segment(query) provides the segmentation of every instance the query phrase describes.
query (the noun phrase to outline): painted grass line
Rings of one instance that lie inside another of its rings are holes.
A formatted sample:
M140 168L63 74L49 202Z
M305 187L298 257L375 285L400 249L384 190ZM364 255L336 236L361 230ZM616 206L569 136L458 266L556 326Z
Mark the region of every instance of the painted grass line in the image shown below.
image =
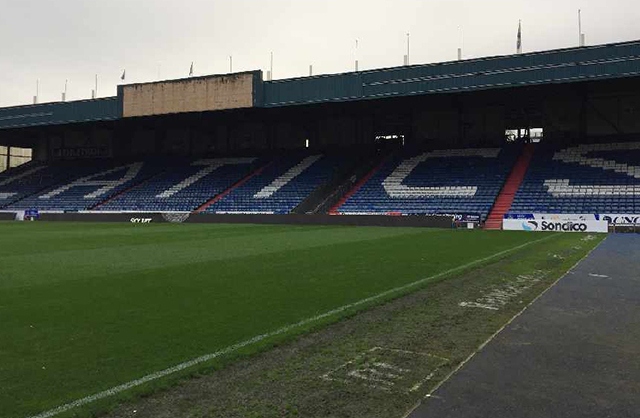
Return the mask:
M439 382L425 395L423 399L428 399L432 397L436 397L434 394L441 386L449 380L461 369L468 363L496 337L526 311L531 306L543 296L551 289L557 285L561 280L569 274L584 260L603 243L606 239L604 239L589 251L564 273L559 277L503 325L486 340L453 370ZM408 418L416 409L422 405L422 400L415 405L402 418Z
M209 361L267 339L273 337L284 334L292 330L317 322L321 320L368 304L388 297L395 294L401 294L418 287L430 281L465 270L469 268L501 257L529 246L549 239L559 234L550 234L549 236L522 244L500 252L404 285L386 291L337 308L327 312L311 317L264 334L258 335L246 340L227 347L213 353L207 354L162 370L149 374L140 378L91 395L27 418L49 418L62 413L120 393L144 384L178 372Z

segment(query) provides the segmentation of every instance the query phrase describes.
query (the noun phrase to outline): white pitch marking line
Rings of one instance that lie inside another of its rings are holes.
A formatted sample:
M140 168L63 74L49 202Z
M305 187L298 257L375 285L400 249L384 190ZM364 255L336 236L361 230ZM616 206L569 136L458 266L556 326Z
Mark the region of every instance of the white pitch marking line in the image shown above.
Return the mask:
M434 371L429 374L423 379L414 385L409 391L410 392L414 392L418 390L424 383L432 379L435 373L435 371Z
M428 353L410 351L406 350L398 349L394 349L378 347L376 347L370 351L373 351L382 350L391 352L400 353L417 356L423 356L430 357L441 360L445 363L451 361L447 358L446 358Z
M459 303L459 306L485 309L490 310L498 310L503 306L507 305L512 299L518 296L522 293L528 290L548 274L540 270L536 270L534 275L519 275L510 283L503 284L501 288L494 288L489 292L472 302L463 301Z
M482 304L473 302L461 302L460 301L459 306L464 307L472 307L490 310L499 310L499 308L492 306Z
M387 379L398 379L402 376L391 373L387 373L381 372L373 368L365 368L351 371L347 373L348 376L367 381L371 381L376 382L389 386L393 386L395 383Z
M255 336L249 339L227 347L213 353L207 354L131 381L74 401L27 418L48 418L70 410L114 395L144 384L214 359L275 336L284 334L292 330L367 304L397 293L402 293L430 281L500 257L505 255L557 236L559 234L551 234L543 238L525 243L514 247L431 276L380 293L353 303L348 304L316 316L305 319L293 324L287 325L271 332Z
M372 353L380 350L397 353L434 358L441 361L432 372L428 374L425 378L415 384L408 392L413 392L417 390L427 381L431 379L439 368L450 361L449 359L439 356L427 353L417 352L405 350L385 348L378 346L358 355L353 359L346 362L320 377L324 380L341 382L345 384L349 384L353 382L345 379L331 377L330 375L364 357L368 353ZM368 368L366 369L360 369L347 373L348 376L367 381L376 381L378 379L368 378L360 373L366 371L373 372L380 375L379 370ZM371 365L382 368L391 369L401 373L407 373L411 371L410 369L405 369L382 362L375 362ZM380 386L370 383L364 385L376 389L380 389L389 392L394 383L389 381L379 380L379 382L386 386ZM389 378L401 378L401 376L395 375L390 375Z
M371 365L384 369L387 369L395 371L401 373L407 373L411 371L410 369L406 369L396 366L383 362L375 362Z
M337 380L330 377L330 375L347 366L353 363L363 357L368 353L376 351L377 351L383 348L380 347L373 347L373 348L364 353L362 353L358 355L354 358L329 371L322 376L323 379L331 381L333 380Z
M446 358L432 354L398 349L385 348L377 346L365 352L358 355L354 358L348 361L333 369L321 376L322 379L329 381L341 381L346 383L350 383L347 381L342 379L338 379L330 377L330 375L347 366L354 363L366 355L366 353L370 353L382 350L390 352L406 354L417 356L423 356L435 358L441 360L443 365L444 364L448 363L450 360ZM377 364L386 364L384 363L374 363Z
M464 360L442 380L429 391L423 398L437 398L439 397L433 394L446 382L463 367L478 353L508 326L527 310L532 305L558 283L563 278L570 273L597 248L608 238L605 238L593 248L581 259L576 262L565 274L560 277L536 297L520 311L492 335ZM414 410L420 406L421 402L419 402L402 417L407 418L412 414Z

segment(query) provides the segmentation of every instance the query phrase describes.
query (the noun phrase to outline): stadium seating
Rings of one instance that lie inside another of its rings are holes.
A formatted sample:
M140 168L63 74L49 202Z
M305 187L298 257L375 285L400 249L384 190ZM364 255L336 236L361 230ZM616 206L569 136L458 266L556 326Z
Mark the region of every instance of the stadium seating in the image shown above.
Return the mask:
M0 173L0 208L4 207L11 203L39 190L43 188L40 175L47 167L44 165L40 165L34 162L31 162L19 167L10 169L4 172Z
M163 167L162 163L146 162L129 162L117 163L107 160L88 160L74 163L60 163L52 166L52 173L64 173L64 181L60 182L58 178L51 187L9 205L7 209L23 209L34 208L40 210L73 211L89 209L104 200L161 171Z
M168 166L164 172L97 207L96 210L105 211L191 211L226 189L243 177L247 175L256 158L220 158L218 159L203 159L192 162L174 162Z
M82 160L45 164L32 162L0 174L0 208L5 210L34 208L39 210L74 211L81 210L162 212L195 210L208 202L202 209L207 213L289 213L321 185L325 184L346 161L347 157L290 153L271 158L163 159L148 158L143 161ZM445 213L454 214L477 214L485 219L522 149L518 144L500 148L440 150L426 152L402 151L387 158L366 181L346 196L335 212L343 214L387 214L400 215ZM640 142L613 143L560 146L538 144L526 174L516 194L508 214L536 213L599 214L638 214L640 210Z
M640 142L589 144L557 148L552 146L542 147L536 151L528 172L516 195L509 214L526 213L575 214L635 214L640 212Z
M6 171L0 174L0 208L5 208L15 202L68 180L72 179L72 171L67 164L46 165L38 162L33 161L28 163Z
M24 209L33 208L43 211L76 211L80 210L165 212L176 211L193 211L246 177L247 181L212 203L205 211L212 213L288 213L320 185L330 179L344 158L293 153L273 159L237 158L200 159L195 161L168 159L148 159L144 161L117 164L107 160L85 161L70 163L57 163L49 167L33 165L30 172L27 166L20 172L13 171L0 179L11 176L12 182L21 181L19 193L4 191L0 182L0 197L7 200L7 209ZM259 167L264 167L256 176L247 176ZM28 188L21 185L35 183L38 187ZM48 181L44 182L41 174L46 172Z
M242 185L207 208L205 212L210 213L265 213L284 214L289 213L306 197L319 186L330 179L336 169L342 162L342 158L317 155L288 155L274 160L259 173Z
M445 213L454 214L477 214L485 218L513 165L521 147L517 146L509 146L504 148L440 150L423 153L404 153L394 157L385 162L376 173L338 208L337 212L343 214L400 214L404 215Z

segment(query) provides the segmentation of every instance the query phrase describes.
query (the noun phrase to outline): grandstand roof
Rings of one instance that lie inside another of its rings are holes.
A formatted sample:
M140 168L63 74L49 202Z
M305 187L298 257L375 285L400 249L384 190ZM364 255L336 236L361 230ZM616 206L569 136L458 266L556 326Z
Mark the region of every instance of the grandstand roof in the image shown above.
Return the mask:
M577 48L571 48L430 64L415 65L336 74L268 81L259 80L260 100L253 103L255 107L277 107L432 94L461 92L523 86L635 77L640 76L640 41L625 42ZM118 96L102 99L52 103L0 108L0 129L110 120L122 118L122 97Z

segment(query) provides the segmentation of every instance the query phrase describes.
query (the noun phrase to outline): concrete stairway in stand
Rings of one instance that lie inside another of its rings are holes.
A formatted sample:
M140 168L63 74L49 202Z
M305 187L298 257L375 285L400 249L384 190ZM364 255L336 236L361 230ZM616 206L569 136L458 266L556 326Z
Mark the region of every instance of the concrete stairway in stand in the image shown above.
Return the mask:
M525 176L535 150L535 144L526 144L523 149L511 172L501 190L485 222L484 229L491 230L498 230L502 228L502 221L505 215L510 209L516 194Z

